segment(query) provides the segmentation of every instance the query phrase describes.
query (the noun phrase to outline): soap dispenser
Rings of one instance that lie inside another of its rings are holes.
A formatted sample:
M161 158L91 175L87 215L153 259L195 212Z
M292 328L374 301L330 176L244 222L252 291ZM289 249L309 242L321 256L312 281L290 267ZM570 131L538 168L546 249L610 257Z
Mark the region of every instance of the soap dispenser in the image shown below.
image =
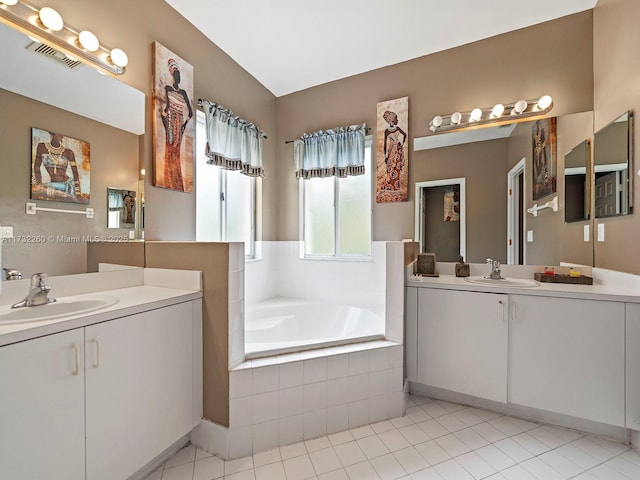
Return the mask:
M462 256L459 256L458 262L455 266L455 273L456 277L469 277L470 275L470 266L468 263L464 263L464 260Z

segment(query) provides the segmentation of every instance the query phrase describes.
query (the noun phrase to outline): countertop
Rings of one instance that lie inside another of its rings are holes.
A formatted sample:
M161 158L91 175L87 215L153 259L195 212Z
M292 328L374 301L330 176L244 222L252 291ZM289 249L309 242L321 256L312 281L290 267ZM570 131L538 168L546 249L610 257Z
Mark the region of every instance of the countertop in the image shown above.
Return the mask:
M640 303L640 292L636 289L614 286L606 286L598 284L590 285L582 285L555 283L541 283L536 287L523 287L484 285L471 283L453 275L442 275L438 277L417 277L411 276L407 278L406 287L433 288L491 293L502 293L512 295L542 296L551 297L585 299L633 303Z
M96 311L71 315L60 318L46 320L7 324L0 323L0 346L18 342L82 327L176 304L201 298L203 293L199 290L190 290L144 285L125 288L106 290L87 294L73 295L79 299L99 295L112 296L118 299L117 303ZM24 307L28 308L40 308L38 307ZM10 308L5 306L0 308Z

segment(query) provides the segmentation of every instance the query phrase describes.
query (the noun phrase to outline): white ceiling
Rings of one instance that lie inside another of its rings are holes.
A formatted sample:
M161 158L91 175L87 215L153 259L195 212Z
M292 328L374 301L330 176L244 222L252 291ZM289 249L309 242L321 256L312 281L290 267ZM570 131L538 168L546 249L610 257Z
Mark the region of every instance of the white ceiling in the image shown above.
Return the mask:
M395 0L326 0L319 2L292 0L165 0L275 95L281 96L317 85L443 50L593 8L598 0Z

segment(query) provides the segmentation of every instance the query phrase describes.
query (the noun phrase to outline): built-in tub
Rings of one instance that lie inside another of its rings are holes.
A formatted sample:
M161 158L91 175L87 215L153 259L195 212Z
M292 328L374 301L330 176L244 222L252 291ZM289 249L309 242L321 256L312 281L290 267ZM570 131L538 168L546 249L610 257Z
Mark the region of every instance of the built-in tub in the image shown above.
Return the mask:
M371 310L354 306L319 301L280 297L276 297L265 301L245 306L245 357L250 359L364 341L375 340L384 338L385 324L384 318Z

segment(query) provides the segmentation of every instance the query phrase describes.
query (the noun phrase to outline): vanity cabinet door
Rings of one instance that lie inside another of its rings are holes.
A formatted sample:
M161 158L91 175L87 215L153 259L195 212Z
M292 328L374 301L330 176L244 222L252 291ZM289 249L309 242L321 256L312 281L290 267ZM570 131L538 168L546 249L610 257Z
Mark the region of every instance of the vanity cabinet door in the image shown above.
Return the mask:
M91 326L86 328L86 431L87 480L111 480L128 478L192 429L193 355L192 343L194 302L187 302Z
M417 336L418 326L418 292L419 288L413 287L407 287L405 301L405 364L406 376L409 381L414 382L418 381L417 375L418 349L418 340Z
M84 389L83 354L84 337L82 328L10 345L0 348L0 479L16 479L76 480L84 478L85 463L84 452Z
M577 299L566 299L516 295L511 297L509 384L509 401L516 404L619 426L625 426L625 312L623 303Z
M625 427L635 430L640 430L640 304L626 304L626 423Z
M418 361L417 372L418 382L427 385L495 401L506 402L507 392L507 342L508 332L507 309L508 295L418 288L418 324L417 328L418 348Z

